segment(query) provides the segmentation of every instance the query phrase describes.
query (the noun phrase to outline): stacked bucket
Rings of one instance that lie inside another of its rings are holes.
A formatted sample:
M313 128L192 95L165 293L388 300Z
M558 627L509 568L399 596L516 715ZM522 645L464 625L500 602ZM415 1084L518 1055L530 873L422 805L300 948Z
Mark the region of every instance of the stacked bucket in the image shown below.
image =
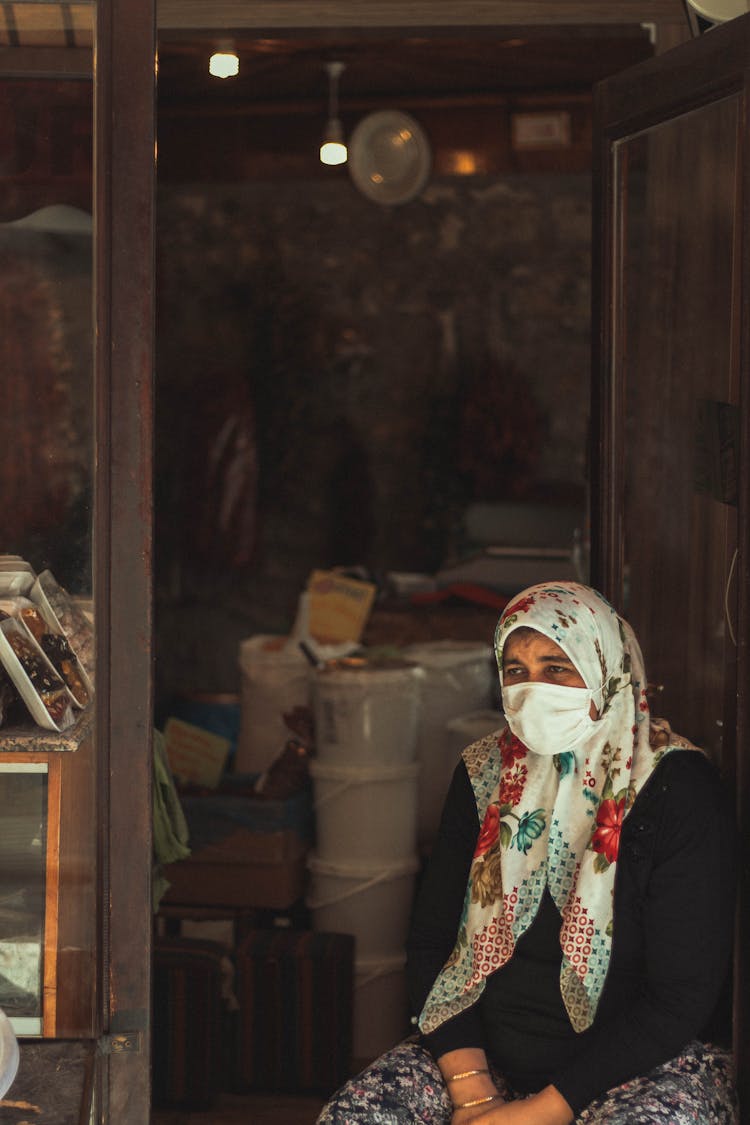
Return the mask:
M284 636L259 634L242 641L239 650L239 663L241 683L239 732L234 764L234 773L260 773L266 770L281 752L289 735L283 715L299 706L310 706L310 666L295 642Z
M373 1058L399 1041L407 1029L405 946L418 867L417 850L418 767L416 758L420 701L420 669L409 661L392 661L386 664L354 659L331 663L315 672L313 689L317 757L311 768L316 816L316 852L309 858L310 880L308 898L314 929L355 935L354 1056L358 1059Z
M404 651L404 657L420 666L420 713L418 727L416 756L421 769L417 817L418 846L421 852L429 853L435 841L445 797L462 749L471 742L499 728L502 724L502 717L495 703L499 684L492 646L478 641L435 640L409 646Z

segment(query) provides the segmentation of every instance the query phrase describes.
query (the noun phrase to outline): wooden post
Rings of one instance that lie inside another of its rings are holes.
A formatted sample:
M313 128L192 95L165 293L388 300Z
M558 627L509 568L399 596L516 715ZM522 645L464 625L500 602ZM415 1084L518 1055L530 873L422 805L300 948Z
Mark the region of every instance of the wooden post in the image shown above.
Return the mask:
M96 393L97 445L95 489L95 601L97 649L97 742L100 772L99 794L102 963L102 1025L99 1120L125 1125L142 1125L150 1119L150 986L152 823L151 817L152 661L152 364L154 335L155 35L153 0L113 0L98 4L95 98Z

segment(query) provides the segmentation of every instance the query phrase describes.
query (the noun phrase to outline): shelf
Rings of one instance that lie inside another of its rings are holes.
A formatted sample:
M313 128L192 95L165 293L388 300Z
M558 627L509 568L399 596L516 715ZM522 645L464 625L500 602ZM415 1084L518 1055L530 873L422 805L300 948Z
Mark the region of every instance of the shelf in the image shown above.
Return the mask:
M38 753L76 751L93 730L94 709L91 705L83 711L73 725L61 732L49 731L35 725L0 728L0 754L25 752Z

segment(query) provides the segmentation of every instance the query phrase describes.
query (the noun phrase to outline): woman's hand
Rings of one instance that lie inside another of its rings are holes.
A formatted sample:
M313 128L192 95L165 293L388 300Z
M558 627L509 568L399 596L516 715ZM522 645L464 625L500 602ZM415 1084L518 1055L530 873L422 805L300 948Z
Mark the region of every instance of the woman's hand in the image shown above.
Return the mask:
M462 1103L493 1097L499 1093L490 1075L486 1053L478 1048L463 1048L443 1054L437 1061L454 1107L450 1125L466 1125L470 1122L477 1125L569 1125L574 1119L574 1113L567 1102L555 1087L551 1085L527 1098L510 1101L488 1101L478 1105L461 1108Z
M554 1086L548 1086L539 1093L526 1098L505 1102L492 1102L479 1106L455 1110L451 1119L451 1125L466 1125L470 1122L474 1125L569 1125L574 1119L574 1114L567 1102Z
M498 1091L491 1077L485 1052L478 1048L463 1048L445 1053L436 1061L446 1083L447 1090L454 1107L459 1106L463 1103L498 1096ZM452 1125L460 1125L464 1122L472 1122L479 1113L500 1103L488 1102L477 1106L454 1110L452 1117Z

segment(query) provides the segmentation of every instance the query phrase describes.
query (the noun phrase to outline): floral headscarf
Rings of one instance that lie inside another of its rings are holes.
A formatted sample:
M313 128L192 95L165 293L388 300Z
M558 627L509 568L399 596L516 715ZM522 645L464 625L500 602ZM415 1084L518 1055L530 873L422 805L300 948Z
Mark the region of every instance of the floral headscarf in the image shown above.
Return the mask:
M600 716L585 739L574 751L553 755L533 753L508 730L479 741L463 753L482 819L455 948L436 980L420 1016L420 1028L428 1033L475 1002L484 989L486 977L509 961L519 940L536 916L546 886L561 915L561 995L574 1030L583 1031L592 1023L604 984L611 954L614 883L622 821L660 758L674 746L691 747L687 741L672 736L667 724L649 720L645 673L640 649L631 628L597 591L577 583L563 582L531 586L508 605L497 626L495 648L502 681L502 651L510 633L523 626L549 637L570 657L593 695ZM650 740L650 726L658 723L660 736Z

